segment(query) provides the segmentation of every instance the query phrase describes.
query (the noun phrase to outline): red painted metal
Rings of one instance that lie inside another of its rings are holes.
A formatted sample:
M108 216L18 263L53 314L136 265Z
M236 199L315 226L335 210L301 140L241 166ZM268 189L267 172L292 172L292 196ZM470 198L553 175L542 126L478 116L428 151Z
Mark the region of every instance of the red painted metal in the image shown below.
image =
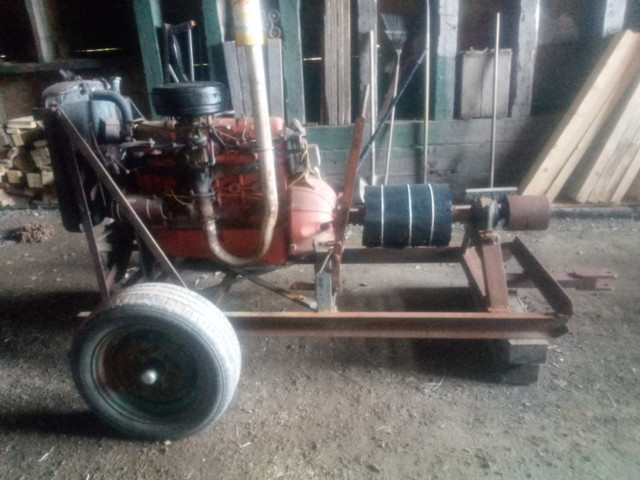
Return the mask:
M289 188L289 202L288 209L290 217L290 237L289 254L294 256L314 253L314 242L333 242L335 238L333 224L333 214L336 207L337 197L333 189L324 181L314 176L306 175L296 180Z

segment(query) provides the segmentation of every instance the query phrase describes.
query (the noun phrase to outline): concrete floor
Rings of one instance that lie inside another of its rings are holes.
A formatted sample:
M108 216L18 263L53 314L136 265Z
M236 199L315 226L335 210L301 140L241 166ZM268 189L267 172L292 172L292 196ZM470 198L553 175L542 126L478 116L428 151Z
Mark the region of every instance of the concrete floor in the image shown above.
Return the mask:
M234 401L218 423L195 436L174 442L140 442L123 439L103 427L83 403L70 376L67 354L78 321L74 314L94 308L99 300L83 236L64 232L54 211L0 212L0 368L0 479L330 479L459 479L463 478L548 479L631 479L640 476L640 299L638 292L640 258L639 223L626 220L555 220L550 230L519 235L545 264L558 271L579 267L608 267L618 272L617 288L612 292L570 292L577 313L569 323L569 333L553 341L538 383L517 388L495 382L497 369L491 341L449 341L241 338L243 370ZM401 308L420 274L451 287L458 285L460 274L451 266L415 266L395 270L371 265L348 272L343 285L347 292L364 294L376 308ZM11 232L33 222L53 224L55 235L40 244L19 244L10 238ZM250 298L242 283L229 303L242 306L249 298L269 308L279 301L264 293ZM274 279L285 286L305 273L303 268L296 267Z

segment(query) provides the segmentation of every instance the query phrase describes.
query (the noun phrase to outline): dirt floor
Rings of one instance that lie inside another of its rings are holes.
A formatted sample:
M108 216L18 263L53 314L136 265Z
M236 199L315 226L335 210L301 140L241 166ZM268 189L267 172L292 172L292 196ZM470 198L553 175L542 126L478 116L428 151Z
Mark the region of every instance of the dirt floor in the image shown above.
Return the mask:
M580 267L609 267L619 274L614 292L570 292L577 313L569 322L569 333L553 340L538 382L525 387L500 384L494 341L363 340L355 339L241 338L243 370L234 401L219 422L194 437L172 442L142 442L123 439L104 428L84 404L71 379L67 356L73 333L80 322L74 314L94 308L99 297L83 235L65 233L55 211L0 212L0 480L35 479L93 480L104 479L455 479L472 478L537 479L640 479L640 299L638 292L640 258L639 223L624 219L554 220L550 231L520 234L525 243L553 270L560 271ZM448 287L461 285L457 266L411 266L398 269L367 265L345 272L344 284L346 294L363 296L375 308L401 309L416 298L416 289L426 281ZM271 293L249 294L247 282L241 283L225 309L258 302L261 308L281 308ZM18 243L12 233L30 223L51 223L56 233L39 243ZM304 277L306 267L291 267L287 273L272 274L283 287ZM197 274L190 282L215 282L215 275ZM525 292L525 303L537 301Z

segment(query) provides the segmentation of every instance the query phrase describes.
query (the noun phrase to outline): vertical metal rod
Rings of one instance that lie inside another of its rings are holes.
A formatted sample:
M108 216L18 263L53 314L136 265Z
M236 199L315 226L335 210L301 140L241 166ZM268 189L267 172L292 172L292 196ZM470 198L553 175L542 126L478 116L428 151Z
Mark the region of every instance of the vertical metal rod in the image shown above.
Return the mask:
M370 107L370 136L373 136L376 128L377 114L377 48L375 34L374 30L369 30L370 76L370 87L369 91ZM375 166L376 157L375 142L371 144L370 156L371 168L371 185L375 185L376 181Z
M423 184L427 184L428 180L428 140L429 126L430 92L430 1L426 0L425 46L426 50L425 69L425 102L424 109L425 113L424 124L424 141L423 164Z
M496 22L495 49L494 54L494 75L492 117L491 157L490 176L490 188L494 188L495 160L496 129L497 106L498 84L499 60L500 21L500 12L497 13Z
M391 116L389 130L389 136L388 140L387 153L385 165L385 170L384 181L383 185L387 185L389 176L390 168L390 160L393 137L394 124L395 120L395 104L391 108ZM393 91L393 95L394 99L397 94L399 77L401 50L396 48L396 64L394 76Z
M192 82L195 82L194 65L194 58L193 43L192 28L190 27L187 29L188 41L189 66L190 70L190 78Z

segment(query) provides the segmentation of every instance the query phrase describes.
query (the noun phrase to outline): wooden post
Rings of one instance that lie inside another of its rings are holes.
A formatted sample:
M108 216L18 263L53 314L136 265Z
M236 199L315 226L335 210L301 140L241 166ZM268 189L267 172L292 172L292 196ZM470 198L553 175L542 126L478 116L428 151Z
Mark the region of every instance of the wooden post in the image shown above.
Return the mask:
M33 36L35 40L36 51L39 62L52 62L56 57L55 45L52 36L51 28L46 10L46 1L40 0L25 0L25 4L30 20Z
M134 0L133 4L135 15L144 73L150 108L154 119L160 117L154 112L151 96L152 88L163 84L163 72L160 52L158 44L157 29L162 26L162 21L159 0Z
M605 37L614 35L622 30L624 26L627 4L627 0L603 0L605 4L604 7L603 23L602 28L602 36Z
M540 0L520 0L520 13L518 23L518 42L512 70L513 98L512 102L511 115L515 117L526 117L530 115L531 111L532 90L534 74L534 68L537 48L539 27Z
M301 42L300 17L300 0L280 0L281 25L283 32L283 70L285 93L285 118L289 122L297 118L302 124L306 123L306 118L304 100L304 90Z
M203 0L201 5L204 23L205 42L209 74L210 81L217 80L216 68L220 68L223 64L222 45L224 40L224 36L218 8L224 8L226 2L218 2L215 0Z
M223 45L228 83L228 85L230 92L231 100L235 118L242 118L246 116L244 109L243 91L241 85L241 79L238 62L237 48L235 42L236 41L227 41L223 43Z
M358 0L358 27L359 49L359 100L358 105L362 105L363 96L367 85L370 85L372 78L377 80L377 58L371 58L369 32L373 31L374 39L377 39L377 4L376 0ZM377 106L377 85L371 85L369 92L373 104ZM369 111L369 116L376 113Z
M282 69L282 44L279 38L275 39L269 38L267 42L268 74L269 98L270 115L284 118L285 114L284 109L284 97Z
M458 8L459 0L438 0L438 31L436 51L437 55L435 67L435 81L434 90L435 94L433 99L435 120L449 120L453 118L454 109L456 61L458 28Z
M324 0L323 33L323 107L324 105L322 123L329 125L338 125L338 105L339 101L338 90L338 78L337 74L338 64L338 60L337 56L338 52L338 39L335 30L337 15L337 0Z

